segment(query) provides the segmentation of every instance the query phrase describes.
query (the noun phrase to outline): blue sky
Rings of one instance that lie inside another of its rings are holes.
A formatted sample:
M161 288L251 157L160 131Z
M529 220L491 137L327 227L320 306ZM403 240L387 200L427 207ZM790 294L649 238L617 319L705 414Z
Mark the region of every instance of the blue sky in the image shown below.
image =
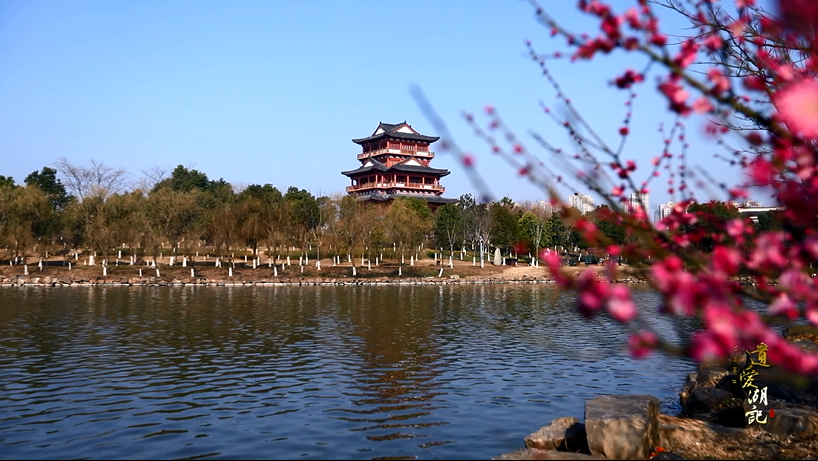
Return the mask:
M25 176L64 157L78 165L94 160L130 171L135 180L141 172L157 166L168 171L180 164L238 185L271 183L283 190L292 185L322 196L342 192L350 181L339 172L357 167L358 147L350 139L371 135L379 122L407 122L423 134L436 135L410 95L411 84L421 87L463 148L477 155L477 169L487 178L496 197L508 196L518 201L543 199L544 194L491 154L460 117L462 109L480 114L485 104L492 104L526 141L532 129L559 145L570 146L564 132L542 115L538 100L553 104L554 96L534 63L526 57L524 41L529 38L542 52L563 47L535 19L530 3L518 0L493 1L425 0L409 2L265 1L47 1L7 0L0 3L0 173L22 183ZM627 67L641 63L619 54L590 63L554 63L553 70L574 102L603 135L615 143L624 110L624 94L611 89L606 83ZM627 157L646 163L661 150L658 122L671 123L651 81L640 90ZM739 178L724 165L711 159L717 147L698 140L702 122L692 122L693 160L724 179ZM443 182L450 198L474 191L456 159L440 153L431 165L453 171ZM575 13L574 2L543 1L571 29L595 31L596 23ZM664 178L651 186L651 208L668 199ZM619 12L633 1L613 1Z

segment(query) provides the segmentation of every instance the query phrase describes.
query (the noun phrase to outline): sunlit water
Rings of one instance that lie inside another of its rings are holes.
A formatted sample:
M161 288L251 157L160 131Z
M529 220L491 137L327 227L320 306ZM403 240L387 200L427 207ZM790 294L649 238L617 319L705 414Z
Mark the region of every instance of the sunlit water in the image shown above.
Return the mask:
M357 459L487 459L522 447L522 438L557 417L572 415L582 419L585 400L601 394L619 393L654 394L669 405L676 397L691 362L660 355L641 361L631 360L623 350L627 332L609 320L584 321L572 310L573 296L544 285L481 285L473 286L309 287L85 287L0 289L0 459L106 458ZM639 298L645 320L672 339L678 330L655 314L655 297L645 292Z

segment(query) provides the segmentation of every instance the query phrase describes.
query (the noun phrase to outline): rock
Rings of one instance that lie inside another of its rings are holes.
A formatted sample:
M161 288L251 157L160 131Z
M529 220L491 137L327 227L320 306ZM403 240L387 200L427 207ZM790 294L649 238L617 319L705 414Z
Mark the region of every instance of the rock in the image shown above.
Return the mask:
M737 452L743 446L754 442L755 436L748 431L740 429L721 426L713 423L685 418L681 418L664 415L660 415L658 419L659 423L659 441L658 445L669 451L694 459L736 459Z
M754 423L752 426L778 436L793 436L801 438L812 436L818 434L818 412L813 407L801 405L790 404L772 401L769 406L774 412L774 416L769 418L769 410L764 411L761 420L767 419L765 423Z
M784 329L782 332L782 336L789 341L805 340L809 340L814 342L818 342L818 327L810 325L802 325Z
M590 453L596 456L603 456L609 459L645 459L659 443L658 421L660 402L656 397L645 395L602 395L585 403L585 427Z
M688 375L680 393L680 403L683 415L690 416L701 409L696 411L696 406L701 407L702 399L708 400L716 397L716 395L726 396L726 394L704 393L700 392L697 396L697 403L693 408L689 408L693 394L699 389L714 388L724 390L730 392L733 398L745 398L745 394L739 385L732 382L734 378L726 368L720 367L704 367Z
M695 414L701 412L711 411L723 408L727 404L734 404L733 399L733 394L726 390L715 387L701 387L694 389L688 398L683 408L684 414L689 415Z
M744 401L742 400L740 404L718 409L708 414L697 415L698 418L722 426L733 428L743 428L747 427L747 420L746 411L743 405Z
M588 448L585 427L577 418L571 417L562 417L555 419L548 425L541 428L536 432L529 435L524 441L526 447L544 450L556 450L576 452L588 452Z
M549 451L532 448L525 448L527 449L520 450L493 458L493 460L601 460L606 458L596 457L589 454L554 451Z

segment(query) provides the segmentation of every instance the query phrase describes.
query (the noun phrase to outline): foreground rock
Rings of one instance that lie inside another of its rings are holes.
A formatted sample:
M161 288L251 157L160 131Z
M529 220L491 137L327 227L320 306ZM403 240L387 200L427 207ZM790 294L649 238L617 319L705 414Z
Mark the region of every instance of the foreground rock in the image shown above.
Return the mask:
M645 395L603 395L586 402L585 413L585 428L590 454L598 456L603 456L609 459L646 459L659 442L658 421L660 402L656 397Z
M559 450L567 452L583 452L588 453L588 444L586 436L585 425L579 422L578 418L572 417L563 417L553 420L551 424L543 427L536 432L530 435L524 439L525 447L530 448L544 450Z

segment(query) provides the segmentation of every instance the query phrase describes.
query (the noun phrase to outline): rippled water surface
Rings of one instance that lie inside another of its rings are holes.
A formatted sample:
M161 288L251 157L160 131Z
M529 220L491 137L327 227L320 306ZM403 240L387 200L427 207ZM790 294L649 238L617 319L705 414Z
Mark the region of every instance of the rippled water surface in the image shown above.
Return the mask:
M304 287L142 287L0 288L0 459L106 458L379 459L487 459L522 447L522 438L557 417L571 415L582 418L585 399L608 393L648 393L672 402L691 363L662 355L634 362L622 349L626 332L608 320L582 321L571 308L572 296L545 285L488 285L482 286ZM672 336L674 330L653 313L655 299L647 292L640 297L648 323Z

